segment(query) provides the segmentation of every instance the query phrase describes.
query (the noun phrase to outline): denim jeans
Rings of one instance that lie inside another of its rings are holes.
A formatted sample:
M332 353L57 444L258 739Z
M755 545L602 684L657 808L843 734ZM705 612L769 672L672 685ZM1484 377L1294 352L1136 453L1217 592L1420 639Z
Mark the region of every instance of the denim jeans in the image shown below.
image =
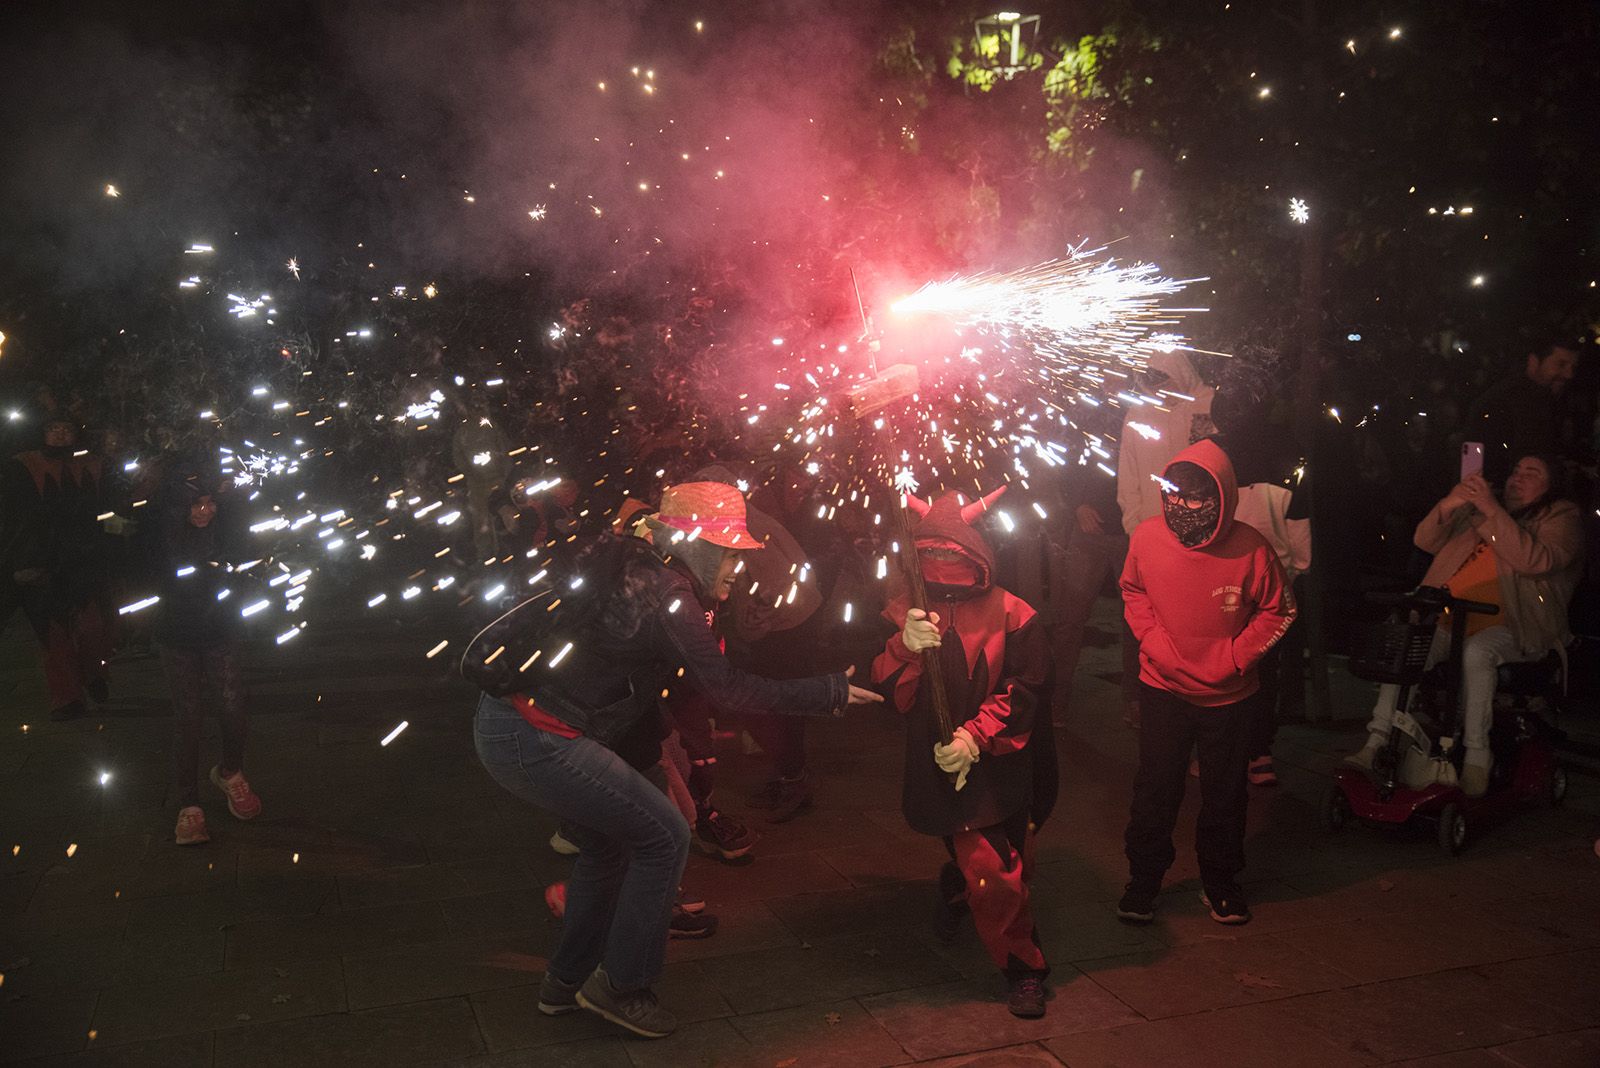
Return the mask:
M657 980L663 967L672 907L687 857L690 837L686 820L663 791L610 750L587 737L568 739L530 726L511 705L484 694L475 719L475 747L485 768L506 790L562 819L581 850L568 883L563 933L549 966L550 975L569 983L585 980L601 963L614 986L625 992L648 987Z

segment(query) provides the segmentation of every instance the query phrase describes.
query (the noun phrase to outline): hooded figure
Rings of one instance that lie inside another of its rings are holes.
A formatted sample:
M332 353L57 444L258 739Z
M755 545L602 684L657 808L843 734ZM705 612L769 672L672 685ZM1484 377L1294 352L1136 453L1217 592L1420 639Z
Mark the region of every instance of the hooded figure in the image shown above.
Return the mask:
M930 506L912 497L908 503L921 516L913 532L928 597L928 619L913 615L911 624L939 631L933 653L941 659L955 737L950 746L940 746L920 654L907 645L909 597L902 595L889 603L883 616L898 629L873 663L873 676L907 719L902 809L912 829L944 838L953 860L941 874L940 933L951 936L961 915L970 908L983 945L1011 984L1010 1010L1021 1017L1044 1013L1042 980L1048 972L1027 903L1033 832L1053 807L1056 791L1056 762L1048 712L1041 712L1049 668L1046 635L1032 607L994 583L994 553L973 522L1000 493L965 505L951 492ZM960 767L941 766L953 751Z
M1201 799L1195 839L1205 903L1217 923L1240 924L1251 918L1236 877L1243 868L1247 769L1258 664L1294 620L1295 604L1276 553L1259 532L1234 518L1238 495L1232 463L1216 442L1206 438L1182 451L1160 476L1161 511L1134 530L1121 580L1127 623L1139 642L1142 726L1126 844L1131 878L1116 911L1125 922L1150 923L1163 878L1175 858L1172 835L1184 793L1191 753L1198 753Z

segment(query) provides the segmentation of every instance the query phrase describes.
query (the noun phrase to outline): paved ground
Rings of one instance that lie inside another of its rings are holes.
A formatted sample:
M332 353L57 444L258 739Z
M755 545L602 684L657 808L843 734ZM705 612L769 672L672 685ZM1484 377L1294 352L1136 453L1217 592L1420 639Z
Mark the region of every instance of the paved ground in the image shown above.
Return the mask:
M1248 883L1257 917L1247 928L1220 928L1199 909L1187 828L1157 926L1129 929L1113 918L1134 743L1113 709L1114 650L1091 649L1077 683L1077 714L1058 733L1066 770L1062 800L1045 833L1035 896L1056 990L1046 1020L1018 1022L999 1003L1000 988L970 931L946 947L924 930L940 846L906 832L897 811L899 737L881 713L813 732L821 807L790 826L768 828L754 864L736 869L695 857L686 880L723 919L715 939L674 945L661 993L685 1025L665 1042L629 1041L587 1014L550 1020L533 1011L537 984L554 935L538 891L567 868L545 845L552 824L492 786L469 748L470 694L419 655L433 639L375 625L317 632L255 658L251 776L267 806L257 823L238 824L211 797L212 845L177 848L166 793L168 720L159 672L149 659L116 666L117 704L93 719L59 726L40 721L41 689L26 632L13 624L0 652L0 1059L55 1064L283 1066L337 1064L876 1066L909 1063L1009 1065L1592 1065L1600 1063L1600 867L1591 846L1600 825L1600 782L1579 774L1565 809L1528 810L1487 829L1464 857L1446 861L1428 837L1321 831L1313 807L1334 757L1357 742L1359 722L1285 729L1278 751L1285 785L1252 796ZM734 812L765 770L760 759L730 756L723 799ZM402 718L412 726L385 749L378 742Z

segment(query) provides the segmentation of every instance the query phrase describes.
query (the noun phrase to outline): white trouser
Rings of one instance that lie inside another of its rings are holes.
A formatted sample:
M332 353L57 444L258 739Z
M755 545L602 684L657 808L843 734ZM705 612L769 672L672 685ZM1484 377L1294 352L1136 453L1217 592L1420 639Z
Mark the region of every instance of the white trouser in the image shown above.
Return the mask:
M1497 624L1465 639L1463 661L1463 744L1467 749L1488 749L1498 666L1521 659L1518 643L1508 628ZM1380 689L1368 729L1370 733L1387 737L1391 729L1398 699L1399 686L1385 683ZM1447 658L1450 647L1450 632L1442 625L1435 632L1426 664L1430 667Z

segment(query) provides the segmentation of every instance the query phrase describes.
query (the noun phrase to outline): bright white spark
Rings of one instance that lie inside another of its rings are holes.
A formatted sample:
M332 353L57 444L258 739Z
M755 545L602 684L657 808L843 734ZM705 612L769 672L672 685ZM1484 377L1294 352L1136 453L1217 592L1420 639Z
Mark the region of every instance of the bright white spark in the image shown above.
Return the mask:
M1309 222L1309 208L1307 203L1303 198L1293 197L1289 203L1289 214L1292 221L1298 224L1305 224Z

